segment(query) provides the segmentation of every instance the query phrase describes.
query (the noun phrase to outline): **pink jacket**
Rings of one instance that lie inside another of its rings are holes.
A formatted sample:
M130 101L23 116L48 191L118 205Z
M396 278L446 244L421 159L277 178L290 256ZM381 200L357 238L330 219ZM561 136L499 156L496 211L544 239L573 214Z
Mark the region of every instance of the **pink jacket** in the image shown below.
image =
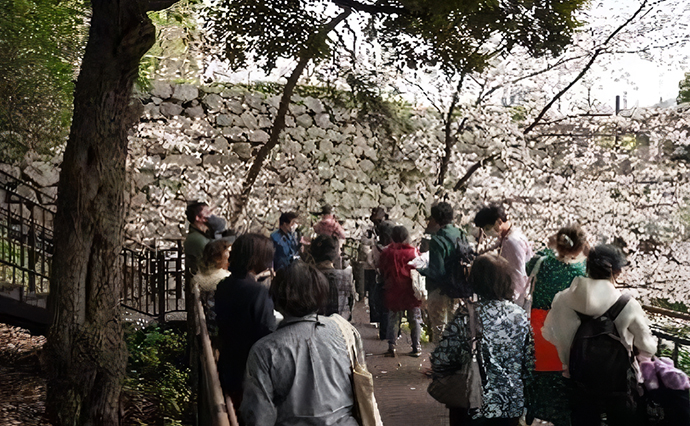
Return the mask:
M313 226L314 230L317 234L330 236L334 236L340 239L345 239L346 235L344 230L342 227L335 219L332 215L324 215L322 219Z

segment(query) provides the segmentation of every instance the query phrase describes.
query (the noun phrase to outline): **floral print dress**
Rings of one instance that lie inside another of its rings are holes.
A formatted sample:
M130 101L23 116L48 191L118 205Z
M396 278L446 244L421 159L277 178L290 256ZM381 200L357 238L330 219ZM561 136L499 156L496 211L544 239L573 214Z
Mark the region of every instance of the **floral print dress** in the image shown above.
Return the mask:
M526 403L524 390L526 382L530 380L533 357L533 342L529 322L524 310L512 302L504 300L480 300L476 305L477 314L482 326L481 348L486 381L483 385L483 406L475 412L469 413L474 418L516 418L521 416ZM431 361L434 376L439 377L449 375L460 369L463 364L470 362L470 337L467 311L463 305L457 312L452 322L447 325L441 341L432 354Z

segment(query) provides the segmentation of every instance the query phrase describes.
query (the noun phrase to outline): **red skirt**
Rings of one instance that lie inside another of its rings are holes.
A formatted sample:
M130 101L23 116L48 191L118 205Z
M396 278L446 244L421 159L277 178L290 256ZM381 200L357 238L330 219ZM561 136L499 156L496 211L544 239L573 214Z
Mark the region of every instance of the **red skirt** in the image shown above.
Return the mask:
M563 367L558 355L556 347L546 340L544 338L541 330L544 324L545 319L549 310L536 309L532 309L530 321L534 332L535 348L535 371L562 371Z

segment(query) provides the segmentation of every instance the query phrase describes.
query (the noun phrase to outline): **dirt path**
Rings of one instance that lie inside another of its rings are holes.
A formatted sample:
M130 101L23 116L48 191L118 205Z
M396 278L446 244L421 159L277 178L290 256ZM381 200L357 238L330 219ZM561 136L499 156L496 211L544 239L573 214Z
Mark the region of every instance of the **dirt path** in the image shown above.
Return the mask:
M409 334L404 334L397 343L399 355L395 358L388 358L383 356L388 347L387 341L378 340L378 329L369 324L369 318L368 309L363 302L358 302L355 307L353 324L357 327L362 336L367 357L367 366L370 372L374 375L375 393L384 425L389 426L443 426L448 425L448 410L441 404L435 401L426 391L430 380L424 373L430 366L429 359L430 345L423 345L423 355L417 359L406 355L411 349L411 342Z

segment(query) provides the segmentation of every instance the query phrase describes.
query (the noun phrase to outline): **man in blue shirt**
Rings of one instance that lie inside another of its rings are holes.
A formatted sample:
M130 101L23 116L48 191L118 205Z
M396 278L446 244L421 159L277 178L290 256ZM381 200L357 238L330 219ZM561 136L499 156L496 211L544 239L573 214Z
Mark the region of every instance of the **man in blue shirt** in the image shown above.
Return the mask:
M273 267L276 271L290 264L292 260L299 257L299 251L300 243L296 232L298 224L298 215L293 212L286 212L281 214L279 221L279 228L270 235L273 242L275 250L274 254Z

